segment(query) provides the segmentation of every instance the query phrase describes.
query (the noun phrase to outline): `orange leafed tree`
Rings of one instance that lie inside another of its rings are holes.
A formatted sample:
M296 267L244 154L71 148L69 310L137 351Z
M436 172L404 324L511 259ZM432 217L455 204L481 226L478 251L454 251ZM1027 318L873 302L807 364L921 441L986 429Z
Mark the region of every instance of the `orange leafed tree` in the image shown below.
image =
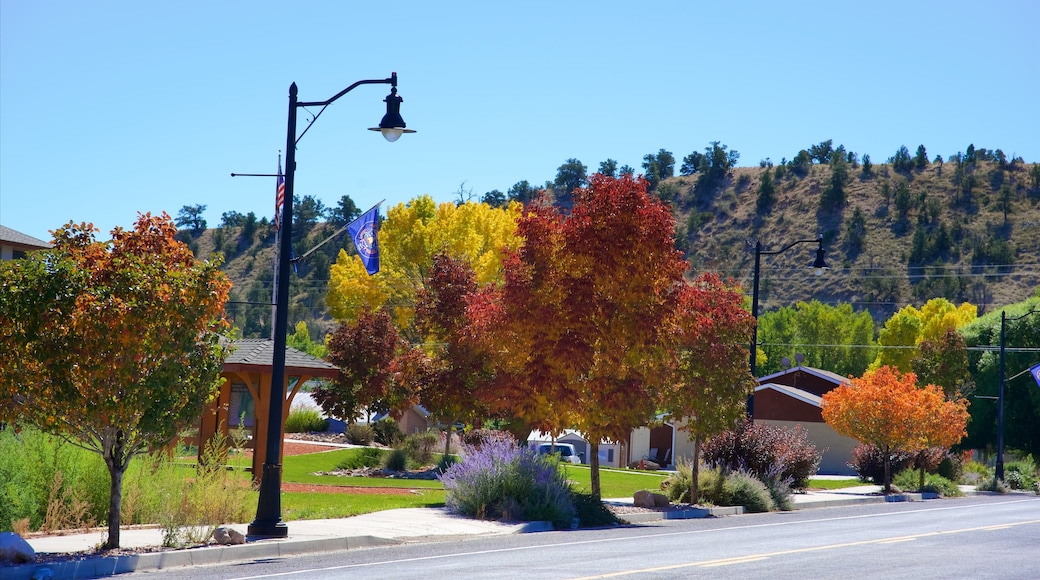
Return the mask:
M941 388L935 385L917 386L917 376L913 373L901 374L895 367L883 366L874 371L869 371L860 378L851 378L851 384L843 385L824 395L822 401L823 420L839 433L878 447L884 455L884 488L887 493L891 488L890 460L892 453L900 451L914 453L930 447L949 447L965 436L968 417L967 399L947 400Z
M132 230L115 229L109 242L96 241L94 226L69 224L54 232L53 248L0 265L0 375L0 419L27 422L101 455L111 476L107 548L119 547L122 478L133 456L164 445L202 413L202 403L215 394L225 353L218 336L227 326L223 313L231 284L214 261L197 261L188 247L175 239L176 228L169 216L140 215Z

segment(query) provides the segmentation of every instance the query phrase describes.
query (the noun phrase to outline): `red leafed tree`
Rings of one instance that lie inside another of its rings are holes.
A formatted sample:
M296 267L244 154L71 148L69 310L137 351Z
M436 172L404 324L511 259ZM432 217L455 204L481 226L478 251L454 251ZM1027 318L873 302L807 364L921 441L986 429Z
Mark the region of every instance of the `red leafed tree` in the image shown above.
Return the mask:
M340 376L332 382L322 384L313 393L314 399L328 415L353 423L363 408L389 411L395 414L414 401L414 394L393 379L391 364L398 355L405 351L407 344L399 335L387 312L366 310L361 312L356 321L339 325L328 341L328 360L340 368Z
M202 413L202 403L215 394L225 353L218 336L227 326L222 314L231 284L214 261L197 261L188 247L175 239L176 228L169 216L140 215L132 230L114 229L109 242L96 241L94 226L69 224L54 232L53 248L0 266L0 381L0 418L26 421L46 431L60 435L103 457L111 477L107 548L119 548L122 478L133 456L164 445Z
M490 402L541 429L556 433L569 426L579 429L589 441L593 495L600 496L598 443L625 440L632 429L651 420L656 409L657 389L668 373L668 350L663 338L674 309L686 265L674 244L674 220L668 207L646 193L646 181L627 176L616 179L594 174L587 188L575 190L572 212L566 217L545 204L535 204L517 224L525 245L506 261L504 286L488 291L472 304L476 329L482 330L497 362L496 385Z
M755 322L751 314L743 308L744 296L713 274L704 274L683 289L679 296L672 337L674 352L675 378L665 384L661 394L661 405L670 418L691 434L694 442L691 485L691 503L697 503L699 495L698 482L701 443L708 438L729 429L744 415L747 396L753 391L755 381L748 368L746 342Z
M930 447L948 447L959 441L966 433L965 429L968 418L966 399L947 400L941 388L935 385L917 386L917 376L913 373L900 374L894 367L883 366L825 394L822 399L822 412L824 420L839 433L876 446L884 454L884 488L887 493L891 488L891 472L890 459L893 453L901 451L913 454Z
M419 385L419 401L445 429L445 456L450 450L450 427L457 422L472 422L487 415L487 410L477 395L478 391L489 384L490 376L483 349L465 338L467 327L467 303L477 290L476 273L466 261L442 252L434 256L432 268L424 288L418 292L416 307L416 325L425 342L422 348L428 359L425 364L401 367L413 369L412 381Z

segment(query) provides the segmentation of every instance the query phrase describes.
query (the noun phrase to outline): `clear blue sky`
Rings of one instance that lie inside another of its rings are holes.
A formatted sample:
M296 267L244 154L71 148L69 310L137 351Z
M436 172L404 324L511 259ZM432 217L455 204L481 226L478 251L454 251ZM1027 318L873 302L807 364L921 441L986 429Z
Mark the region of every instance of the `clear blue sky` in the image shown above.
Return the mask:
M946 157L973 144L1040 162L1040 3L1035 0L912 2L539 2L201 2L0 0L0 223L41 239L68 220L93 222L106 235L113 226L131 227L138 212L176 212L185 205L204 204L211 228L226 210L272 216L274 179L230 177L231 172L273 172L285 141L288 86L295 80L302 100L325 100L357 80L384 78L397 71L405 121L418 132L391 144L369 130L383 115L387 85L361 86L329 107L298 146L297 195L310 194L331 205L348 193L362 210L381 200L393 205L426 193L448 202L461 187L478 196L494 188L504 192L520 179L543 185L568 158L578 158L593 172L607 157L640 169L643 155L667 148L678 160L716 139L741 153L741 166L793 157L799 150L828 139L882 163L902 145Z

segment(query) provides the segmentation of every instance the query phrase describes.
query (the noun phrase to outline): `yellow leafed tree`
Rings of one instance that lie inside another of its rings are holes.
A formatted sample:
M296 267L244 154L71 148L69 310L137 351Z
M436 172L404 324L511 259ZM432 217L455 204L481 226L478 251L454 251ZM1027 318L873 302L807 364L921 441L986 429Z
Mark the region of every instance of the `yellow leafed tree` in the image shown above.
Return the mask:
M407 333L413 320L416 291L423 286L432 267L433 256L442 251L468 262L475 269L478 285L502 280L502 259L506 251L514 249L521 243L516 233L516 222L522 211L522 205L515 202L503 209L493 208L487 204L469 202L459 205L449 202L437 204L428 194L390 208L378 231L381 267L377 275L369 276L358 257L341 250L336 263L332 266L327 300L331 315L339 321L354 320L363 309L387 308L398 328Z
M894 366L905 373L911 370L911 361L918 353L917 346L924 340L937 341L948 331L958 329L977 319L977 306L967 303L956 306L945 298L936 298L928 301L920 310L911 305L905 307L891 317L879 332L878 343L881 347L877 358L871 366L872 370L884 365Z

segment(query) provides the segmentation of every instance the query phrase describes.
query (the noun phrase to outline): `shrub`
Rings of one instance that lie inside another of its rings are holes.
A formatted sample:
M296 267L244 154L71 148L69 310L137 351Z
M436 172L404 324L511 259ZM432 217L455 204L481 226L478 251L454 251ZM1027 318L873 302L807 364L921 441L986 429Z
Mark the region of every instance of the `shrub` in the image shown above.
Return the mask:
M575 491L571 493L576 515L581 527L596 527L611 526L620 523L618 517L597 498L589 492Z
M498 440L487 442L479 448L464 445L462 459L438 477L447 491L446 502L449 510L475 518L531 521L542 520L550 521L558 528L569 527L576 513L571 492L564 475L553 459L507 441Z
M755 513L772 511L775 507L769 491L766 486L752 474L744 471L736 471L726 475L723 487L728 501L723 505L736 505L743 506L747 512Z
M374 438L377 443L390 447L396 446L402 440L404 436L397 424L393 419L388 417L370 424L374 431Z
M1000 493L1005 493L1008 491L1004 482L994 477L981 481L977 488L980 491L984 491Z
M921 485L919 479L919 472L914 470L906 469L893 479L893 484L897 487L903 490L913 490L924 493L936 493L943 497L959 497L963 495L956 483L940 475L930 473L926 475L924 485Z
M988 468L985 464L975 461L962 462L962 473L959 482L966 485L978 485L983 481L993 479L994 473L992 469Z
M732 470L746 470L761 480L772 479L778 481L787 481L789 486L799 490L807 487L809 478L816 473L822 455L808 439L805 430L801 428L790 429L742 420L734 430L727 431L707 441L703 447L704 459L709 465L722 467Z
M390 471L400 472L407 469L409 456L405 450L401 449L394 449L385 454L383 461L384 468Z
M345 434L348 443L356 445L369 445L373 442L375 435L373 427L367 424L352 423L347 426Z
M382 465L386 451L381 449L365 447L367 448L354 449L348 454L344 458L337 466L340 469L357 469L367 467L376 467Z
M858 473L861 479L878 484L884 484L884 455L878 447L870 444L860 444L853 451L853 459L847 465ZM894 482L897 475L911 465L914 456L904 452L894 452L891 457L890 464L891 475Z
M1008 463L1005 468L1005 482L1010 489L1019 490L1035 490L1037 487L1037 469L1035 464L1031 455L1027 455L1026 458Z
M935 473L951 481L956 482L962 480L963 470L963 464L959 455L953 454L947 454L940 462Z
M328 423L327 419L322 418L318 410L314 408L293 408L286 419L285 426L286 433L299 433L324 432L328 430Z
M699 471L699 485L700 503L725 506L737 505L744 506L747 511L752 512L771 511L781 505L774 501L771 492L767 485L747 471L729 471L723 468L702 467ZM671 501L679 503L690 503L690 484L693 470L688 462L680 461L676 466L676 471L661 484L662 489ZM789 509L790 500L784 496L784 505L779 509Z
M516 443L516 439L510 432L506 431L481 428L483 429L474 429L464 433L462 439L463 444L473 447L481 447L486 441L499 440L504 440L509 442Z
M437 445L439 441L439 433L431 430L421 433L415 433L404 438L399 448L405 451L408 457L417 465L427 465L432 462L434 449Z

